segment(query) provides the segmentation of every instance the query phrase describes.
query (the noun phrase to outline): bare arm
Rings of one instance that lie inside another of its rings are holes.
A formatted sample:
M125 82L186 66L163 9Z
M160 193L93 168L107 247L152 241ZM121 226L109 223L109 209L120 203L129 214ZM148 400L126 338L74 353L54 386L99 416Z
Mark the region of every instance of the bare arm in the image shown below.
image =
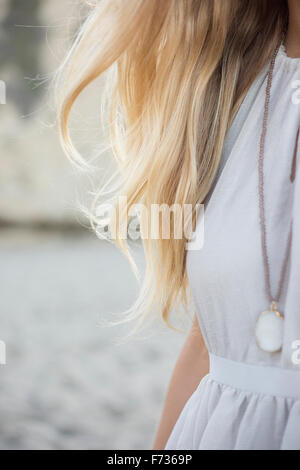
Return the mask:
M192 326L178 358L170 381L162 414L153 446L153 450L160 450L164 449L170 434L186 402L197 387L202 377L208 373L209 367L209 359L207 350L205 346L196 315L195 315Z

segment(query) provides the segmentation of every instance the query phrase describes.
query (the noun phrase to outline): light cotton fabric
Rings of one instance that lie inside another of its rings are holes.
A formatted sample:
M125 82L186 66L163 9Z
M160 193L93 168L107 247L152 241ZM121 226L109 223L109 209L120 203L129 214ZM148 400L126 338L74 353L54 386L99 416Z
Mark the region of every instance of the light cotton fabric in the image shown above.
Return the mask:
M257 164L264 105L268 65L264 68L251 87L234 121L227 138L219 174L204 213L205 240L202 250L187 252L187 270L192 290L195 309L208 350L211 355L238 364L266 370L265 377L249 389L246 382L238 387L230 386L230 380L216 380L212 374L206 375L185 405L175 425L167 443L165 449L247 449L254 450L300 449L300 399L294 396L263 392L268 380L267 368L275 368L285 382L284 372L294 370L300 392L300 365L292 362L292 343L300 337L300 147L298 152L296 181L291 185L290 176L295 140L300 121L299 87L300 83L300 59L289 58L282 45L275 62L265 154L265 200L268 247L271 270L271 286L274 294L277 290L291 219L294 220L292 248L285 285L279 307L285 315L283 350L279 353L268 353L259 349L255 341L254 330L258 315L269 306L265 290L259 221Z

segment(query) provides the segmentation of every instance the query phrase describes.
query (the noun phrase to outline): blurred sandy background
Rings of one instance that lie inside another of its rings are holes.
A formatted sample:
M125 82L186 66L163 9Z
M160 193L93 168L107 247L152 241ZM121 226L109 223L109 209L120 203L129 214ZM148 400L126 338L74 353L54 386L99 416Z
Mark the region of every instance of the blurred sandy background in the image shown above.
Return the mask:
M156 324L129 342L120 343L125 327L101 328L101 319L112 319L131 304L137 294L137 285L125 258L111 245L98 239L85 227L76 203L86 191L88 181L72 167L60 150L49 93L51 89L51 78L86 11L79 0L0 0L0 77L7 85L7 103L1 106L0 151L0 338L7 345L7 364L0 367L0 449L146 449L151 447L171 372L185 336L171 332ZM97 112L99 85L95 85L84 95L77 113L78 119L77 137L80 150L87 155L97 152L102 139ZM137 245L135 256L142 270L143 264L142 251ZM108 169L108 159L103 157L103 169Z

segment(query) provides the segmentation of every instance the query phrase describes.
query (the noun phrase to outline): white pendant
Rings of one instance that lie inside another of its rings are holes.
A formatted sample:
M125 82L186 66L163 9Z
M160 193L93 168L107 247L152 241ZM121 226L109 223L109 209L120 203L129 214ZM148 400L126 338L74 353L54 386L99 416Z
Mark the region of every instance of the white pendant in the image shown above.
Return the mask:
M279 352L282 347L283 337L283 333L284 317L277 309L276 303L272 302L270 309L265 311L261 313L257 320L255 330L256 341L259 347L264 351L272 353L273 352Z

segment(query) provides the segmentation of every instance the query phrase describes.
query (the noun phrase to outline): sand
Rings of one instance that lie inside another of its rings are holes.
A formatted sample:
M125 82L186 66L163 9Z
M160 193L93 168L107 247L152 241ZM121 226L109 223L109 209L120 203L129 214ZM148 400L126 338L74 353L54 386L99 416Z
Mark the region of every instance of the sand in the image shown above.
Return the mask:
M7 364L0 367L0 449L150 449L153 441L170 375L184 339L184 334L176 334L156 324L143 332L130 342L119 342L126 330L123 326L108 328L101 327L101 320L110 319L130 305L137 293L137 285L126 260L115 247L88 234L39 233L22 231L3 231L0 240L0 283L1 287L0 306L1 323L0 340L5 341L7 349ZM137 250L137 261L143 266L141 250Z

